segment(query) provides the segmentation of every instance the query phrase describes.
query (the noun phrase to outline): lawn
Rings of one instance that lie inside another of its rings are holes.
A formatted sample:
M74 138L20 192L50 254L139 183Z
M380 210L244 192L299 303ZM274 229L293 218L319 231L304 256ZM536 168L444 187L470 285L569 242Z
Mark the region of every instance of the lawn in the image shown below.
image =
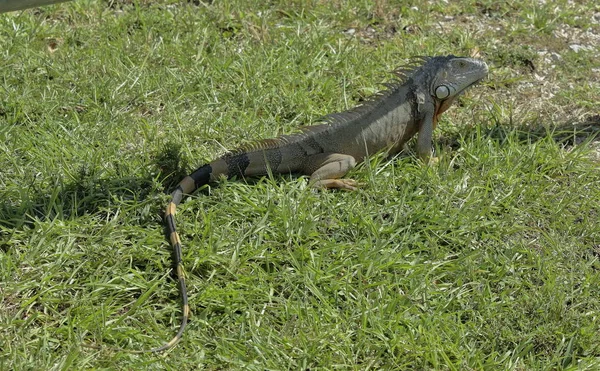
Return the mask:
M600 364L600 6L581 1L327 1L313 0L273 1L245 0L217 1L82 0L0 15L0 370L167 369L327 370L331 369L504 370L596 370ZM161 220L170 190L185 174L221 154L256 139L268 138L316 123L322 115L347 109L377 92L412 55L477 55L491 66L488 79L468 91L443 117L434 136L438 164L424 165L410 151L391 159L377 155L348 175L364 184L357 192L313 191L305 178L285 174L247 181L225 180L181 204L177 214L192 315L182 342L162 354L133 354L113 348L136 350L158 346L175 335L181 317L179 293L171 274L171 253Z

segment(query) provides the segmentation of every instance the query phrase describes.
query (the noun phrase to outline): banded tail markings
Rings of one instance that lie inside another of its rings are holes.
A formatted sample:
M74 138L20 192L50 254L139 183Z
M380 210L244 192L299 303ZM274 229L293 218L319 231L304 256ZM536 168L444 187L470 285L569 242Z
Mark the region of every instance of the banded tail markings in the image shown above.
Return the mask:
M182 247L180 238L176 230L175 216L176 212L176 208L181 202L184 196L192 193L200 187L209 183L212 172L212 168L209 163L197 169L193 173L181 180L174 190L171 194L171 199L166 207L164 215L164 221L172 250L173 269L176 275L178 281L179 291L181 298L181 307L182 315L179 328L175 336L169 341L158 347L142 350L134 350L112 347L107 347L84 343L84 347L101 350L122 351L135 354L150 353L158 353L169 349L176 345L182 338L190 316L191 310L188 301L188 297L184 269L182 263Z

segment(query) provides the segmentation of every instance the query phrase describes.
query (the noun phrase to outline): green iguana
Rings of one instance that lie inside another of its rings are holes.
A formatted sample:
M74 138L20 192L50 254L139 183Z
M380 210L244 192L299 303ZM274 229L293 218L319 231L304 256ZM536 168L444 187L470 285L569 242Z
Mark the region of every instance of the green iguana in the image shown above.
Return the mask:
M179 331L172 340L146 352L158 352L171 348L181 339L190 314L181 253L182 247L175 223L176 206L181 202L184 196L221 177L246 177L266 175L270 173L296 173L310 176L309 183L315 187L354 190L358 184L353 179L339 179L370 155L386 150L391 155L398 153L406 142L418 132L416 152L421 159L428 160L432 151L432 133L440 116L462 92L485 77L489 71L487 65L481 60L450 55L446 56L416 58L408 65L395 71L396 80L386 84L387 89L378 93L360 105L349 110L324 116L321 120L324 124L306 127L299 133L260 141L240 148L224 155L197 169L178 184L166 209L164 218L173 252L173 264L179 283L183 314Z

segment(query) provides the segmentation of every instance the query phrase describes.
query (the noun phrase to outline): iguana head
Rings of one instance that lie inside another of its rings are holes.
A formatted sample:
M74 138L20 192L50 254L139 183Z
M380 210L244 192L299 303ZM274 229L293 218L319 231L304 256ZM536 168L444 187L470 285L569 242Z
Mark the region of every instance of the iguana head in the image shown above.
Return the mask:
M460 57L451 55L443 57L435 57L430 59L427 64L433 68L433 72L429 89L429 93L434 99L436 103L436 117L448 109L454 100L459 95L472 85L480 81L487 76L488 70L486 63L480 60L472 58Z

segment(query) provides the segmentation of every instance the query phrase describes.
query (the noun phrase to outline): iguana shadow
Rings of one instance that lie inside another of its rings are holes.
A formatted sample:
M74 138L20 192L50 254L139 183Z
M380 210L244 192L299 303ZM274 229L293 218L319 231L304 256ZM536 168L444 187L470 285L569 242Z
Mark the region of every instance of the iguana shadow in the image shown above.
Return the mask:
M554 126L545 126L540 124L527 127L523 127L495 124L488 125L483 128L474 126L460 132L459 134L441 138L438 143L442 147L448 147L456 151L461 145L461 141L463 141L476 131L481 132L481 137L488 138L501 142L516 134L517 140L527 143L534 143L549 137L556 142L566 147L570 147L582 144L587 141L594 143L600 142L600 115L591 115L582 120L574 119L565 121Z

